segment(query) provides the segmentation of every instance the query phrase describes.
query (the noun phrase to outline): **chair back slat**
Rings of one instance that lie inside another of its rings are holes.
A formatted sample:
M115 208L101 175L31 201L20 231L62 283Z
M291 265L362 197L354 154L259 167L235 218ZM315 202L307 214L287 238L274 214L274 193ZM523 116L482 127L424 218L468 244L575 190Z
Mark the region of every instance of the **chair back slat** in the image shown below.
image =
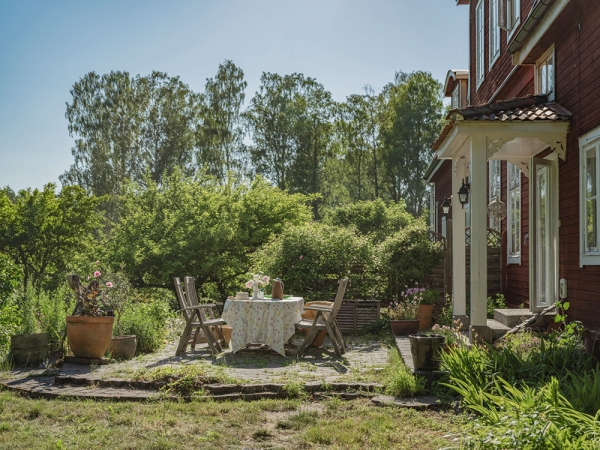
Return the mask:
M340 280L338 290L334 302L332 309L332 313L328 319L329 320L334 320L340 307L343 300L349 279L345 278Z
M175 277L174 279L175 289L180 309L184 310L182 312L187 319L191 313L190 311L185 311L184 309L188 307L186 296L185 292L184 292L179 278Z
M194 277L186 276L185 279L186 293L188 300L190 306L198 306L199 304L197 293L195 285L195 281ZM203 321L207 320L206 310L202 308L199 312ZM209 314L208 320L214 318L210 309Z

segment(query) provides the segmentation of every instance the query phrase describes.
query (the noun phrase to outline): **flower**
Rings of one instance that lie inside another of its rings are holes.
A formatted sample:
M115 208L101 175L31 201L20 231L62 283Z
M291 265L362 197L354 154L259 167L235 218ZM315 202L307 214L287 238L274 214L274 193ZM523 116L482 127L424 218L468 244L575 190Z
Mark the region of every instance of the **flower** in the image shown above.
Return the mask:
M245 287L249 289L252 289L255 284L260 287L261 286L268 285L270 281L270 277L265 275L264 277L261 273L257 274L254 274L250 280L249 280L245 283Z
M263 278L262 279L265 284L268 284L270 280L270 277L268 276L263 276Z
M303 255L300 255L299 258L301 261L303 259Z
M101 276L101 272L97 271L95 271L94 274L94 276L98 278L99 277Z
M100 261L98 259L95 264L98 265L100 265Z
M113 287L113 283L111 282L107 282L106 285L108 288L112 288Z
M254 281L252 280L248 280L250 281L247 281L245 285L247 287L245 288L251 289L253 287Z

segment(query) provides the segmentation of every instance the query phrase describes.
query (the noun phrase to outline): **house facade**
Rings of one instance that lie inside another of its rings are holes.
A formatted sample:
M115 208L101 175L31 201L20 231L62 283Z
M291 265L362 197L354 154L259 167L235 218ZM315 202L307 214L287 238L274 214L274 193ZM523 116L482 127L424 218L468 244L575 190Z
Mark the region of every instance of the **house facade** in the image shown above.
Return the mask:
M431 184L431 228L442 234L452 219L453 296L454 312L458 317L466 313L465 228L470 226L470 278L471 326L486 327L487 269L487 230L491 228L503 234L503 292L510 306L523 305L535 313L563 298L570 302L569 317L595 330L600 326L600 3L596 0L457 0L457 5L468 8L470 32L470 58L468 70L451 70L446 78L445 95L452 100L448 123L432 147L433 159L425 177ZM461 205L458 193L464 183L469 201ZM441 206L446 198L451 198L451 211L444 216ZM490 215L488 209L498 212Z

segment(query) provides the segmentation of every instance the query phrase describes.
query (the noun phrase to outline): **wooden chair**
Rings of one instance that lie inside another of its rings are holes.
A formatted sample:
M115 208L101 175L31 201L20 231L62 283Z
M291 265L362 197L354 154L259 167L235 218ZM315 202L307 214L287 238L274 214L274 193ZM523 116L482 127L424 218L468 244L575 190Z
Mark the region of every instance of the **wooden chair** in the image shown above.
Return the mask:
M340 357L346 350L345 342L338 325L335 319L342 302L349 279L345 278L340 281L337 293L332 306L324 306L318 305L309 307L305 307L305 310L316 311L316 316L312 319L304 319L295 324L297 330L309 330L302 345L298 351L299 355L303 354L313 341L316 336L318 331L326 331L334 347L336 354Z
M214 317L213 309L217 306L214 304L199 304L198 301L193 277L186 277L186 292L183 291L180 281L178 277L174 278L175 288L182 314L183 314L186 324L182 334L176 352L176 356L178 356L186 351L186 348L189 344L193 350L201 335L203 334L212 353L216 354L222 351L221 341L226 348L225 340L221 328L225 323L224 319ZM212 329L215 329L220 338L218 341L214 335Z

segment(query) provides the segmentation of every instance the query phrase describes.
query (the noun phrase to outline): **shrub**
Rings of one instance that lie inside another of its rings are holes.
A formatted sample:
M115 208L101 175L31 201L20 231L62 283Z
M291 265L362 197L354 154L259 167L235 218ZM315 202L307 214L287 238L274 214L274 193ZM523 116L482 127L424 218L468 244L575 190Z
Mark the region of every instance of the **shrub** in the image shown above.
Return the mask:
M361 201L336 208L327 212L323 220L324 223L334 226L338 226L352 228L361 235L367 236L375 242L381 242L388 236L415 222L415 218L411 214L406 211L404 203L392 203L387 205L380 199L369 201Z
M402 291L427 277L431 272L441 261L443 249L439 243L431 242L427 228L421 223L407 227L384 240L375 250L375 270L383 276L382 294L389 299L399 298Z
M169 307L169 301L164 298L151 297L139 300L133 303L131 308L126 309L122 315L121 324L123 335L136 335L137 345L137 354L154 352L161 348L164 344L167 336L169 320L174 316ZM118 330L114 329L113 332L118 334Z
M0 253L0 307L6 300L7 302L9 298L14 292L16 288L22 284L22 271L8 256Z
M21 315L14 299L14 295L5 301L0 306L0 362L5 358L8 353L10 344L10 337L19 332L21 324Z
M282 279L285 285L284 292L301 294L307 300L324 300L333 298L337 289L337 280L346 276L350 277L353 289L347 291L346 299L355 296L362 298L370 296L372 289L372 283L369 272L361 270L372 261L372 248L368 240L357 235L352 230L314 223L291 227L259 250L255 255L253 273L262 273ZM244 282L240 278L240 286Z

